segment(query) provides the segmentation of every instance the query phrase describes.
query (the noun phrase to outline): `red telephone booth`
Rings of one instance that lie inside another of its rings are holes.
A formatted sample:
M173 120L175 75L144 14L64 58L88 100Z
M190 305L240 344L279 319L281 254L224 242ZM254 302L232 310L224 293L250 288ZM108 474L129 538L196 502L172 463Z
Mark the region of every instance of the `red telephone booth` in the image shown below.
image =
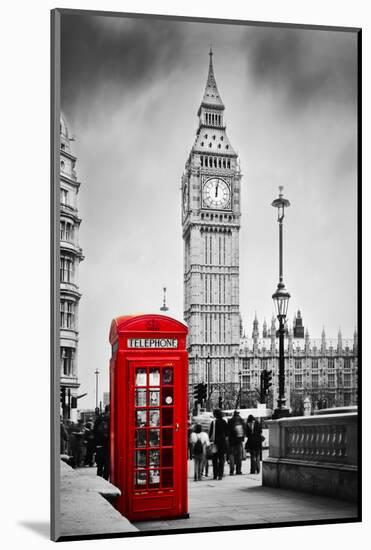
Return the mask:
M109 339L112 346L112 355L110 363L111 449L111 481L122 493L117 506L122 515L134 521L162 518L188 517L187 480L187 415L188 359L186 344L187 327L174 319L160 315L120 316L112 321Z

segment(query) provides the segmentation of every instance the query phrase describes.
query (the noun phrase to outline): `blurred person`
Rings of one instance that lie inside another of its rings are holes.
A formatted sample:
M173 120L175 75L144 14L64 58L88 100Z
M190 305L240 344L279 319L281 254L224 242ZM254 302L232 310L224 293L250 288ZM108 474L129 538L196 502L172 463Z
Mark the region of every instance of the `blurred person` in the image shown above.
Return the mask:
M228 422L228 436L229 448L228 446L229 459L230 475L234 475L235 472L237 476L242 474L242 466L243 444L245 433L245 427L244 422L237 410L235 410L232 417Z
M77 424L74 424L72 430L71 434L72 436L71 441L71 445L72 457L71 464L73 468L78 468L81 466L84 447L84 431L83 420L79 419Z
M213 479L223 480L222 479L224 472L225 455L227 450L227 444L228 428L227 424L223 419L223 412L219 409L213 409L214 420L210 423L209 438L211 443L212 451L213 475Z
M260 472L260 461L262 441L262 431L259 422L255 419L253 415L249 415L247 420L246 427L246 434L247 440L245 446L246 450L250 453L250 473L252 474Z
M60 454L68 454L68 449L69 435L65 425L64 424L62 416L60 416Z
M209 440L207 433L202 431L202 427L201 424L196 424L195 429L191 434L192 451L194 463L194 481L201 481L202 471L206 455L206 450Z
M85 424L84 440L86 447L86 452L84 462L84 466L92 467L94 463L95 441L94 433L93 428L93 423L89 421Z
M104 412L96 419L93 430L94 436L94 440L96 451L97 475L102 477L107 480L109 479L110 448L110 429L109 424L110 418L109 409L109 405L107 405Z

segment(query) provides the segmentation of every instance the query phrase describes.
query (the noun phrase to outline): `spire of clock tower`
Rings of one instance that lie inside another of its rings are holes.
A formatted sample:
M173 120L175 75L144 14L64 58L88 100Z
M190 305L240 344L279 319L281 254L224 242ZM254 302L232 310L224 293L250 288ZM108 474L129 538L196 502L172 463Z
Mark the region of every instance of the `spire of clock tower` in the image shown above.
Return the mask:
M213 62L213 52L210 46L209 57L210 57L209 64L208 75L205 90L200 109L202 107L211 108L224 109L224 105L219 93L216 82L214 73Z

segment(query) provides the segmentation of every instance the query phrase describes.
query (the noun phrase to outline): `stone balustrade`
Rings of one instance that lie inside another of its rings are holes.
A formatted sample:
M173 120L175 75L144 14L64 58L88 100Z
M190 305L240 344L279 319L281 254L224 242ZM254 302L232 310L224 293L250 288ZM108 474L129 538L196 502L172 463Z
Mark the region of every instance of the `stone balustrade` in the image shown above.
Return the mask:
M282 487L353 500L357 498L358 475L357 459L358 449L357 435L358 417L357 412L347 414L331 414L318 416L298 417L285 418L268 422L269 432L269 457L263 461L263 485L278 487Z

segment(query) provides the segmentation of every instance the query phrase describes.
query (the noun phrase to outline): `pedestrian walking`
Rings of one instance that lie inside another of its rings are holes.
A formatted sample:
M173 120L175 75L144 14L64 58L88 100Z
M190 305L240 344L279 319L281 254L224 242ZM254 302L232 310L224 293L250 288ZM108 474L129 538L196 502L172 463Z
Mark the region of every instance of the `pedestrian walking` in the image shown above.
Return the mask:
M203 432L201 424L196 424L195 429L191 434L192 453L194 462L194 481L201 481L202 471L206 455L206 450L209 439L207 433Z
M72 467L77 468L81 467L84 449L84 431L83 420L80 418L77 424L73 425L71 442L72 458L71 463Z
M194 430L194 429L190 422L188 424L188 457L191 461L193 459L192 450L193 445L191 439L192 439L191 437Z
M95 420L93 432L94 432L94 438L96 453L97 475L107 480L109 479L110 455L110 433L109 422L110 418L109 411L109 405L107 405L104 412Z
M92 467L94 463L95 441L93 427L93 425L91 421L85 423L84 436L85 434L84 440L86 447L86 452L84 462L84 466Z
M245 435L245 427L244 422L237 410L235 410L233 416L228 422L228 440L229 446L228 450L229 454L229 459L230 475L242 475L242 465L243 443Z
M62 416L60 418L60 454L68 454L68 449L69 435L67 430L64 424Z
M213 469L213 479L223 480L222 479L224 472L225 456L227 449L227 444L228 428L227 424L223 419L223 415L221 409L214 409L213 413L214 419L210 425L209 435L211 446Z
M260 460L262 440L262 431L259 422L257 422L253 415L249 415L247 420L246 429L246 434L247 440L245 446L246 450L250 453L250 458L251 462L250 471L251 474L258 473L260 472Z

